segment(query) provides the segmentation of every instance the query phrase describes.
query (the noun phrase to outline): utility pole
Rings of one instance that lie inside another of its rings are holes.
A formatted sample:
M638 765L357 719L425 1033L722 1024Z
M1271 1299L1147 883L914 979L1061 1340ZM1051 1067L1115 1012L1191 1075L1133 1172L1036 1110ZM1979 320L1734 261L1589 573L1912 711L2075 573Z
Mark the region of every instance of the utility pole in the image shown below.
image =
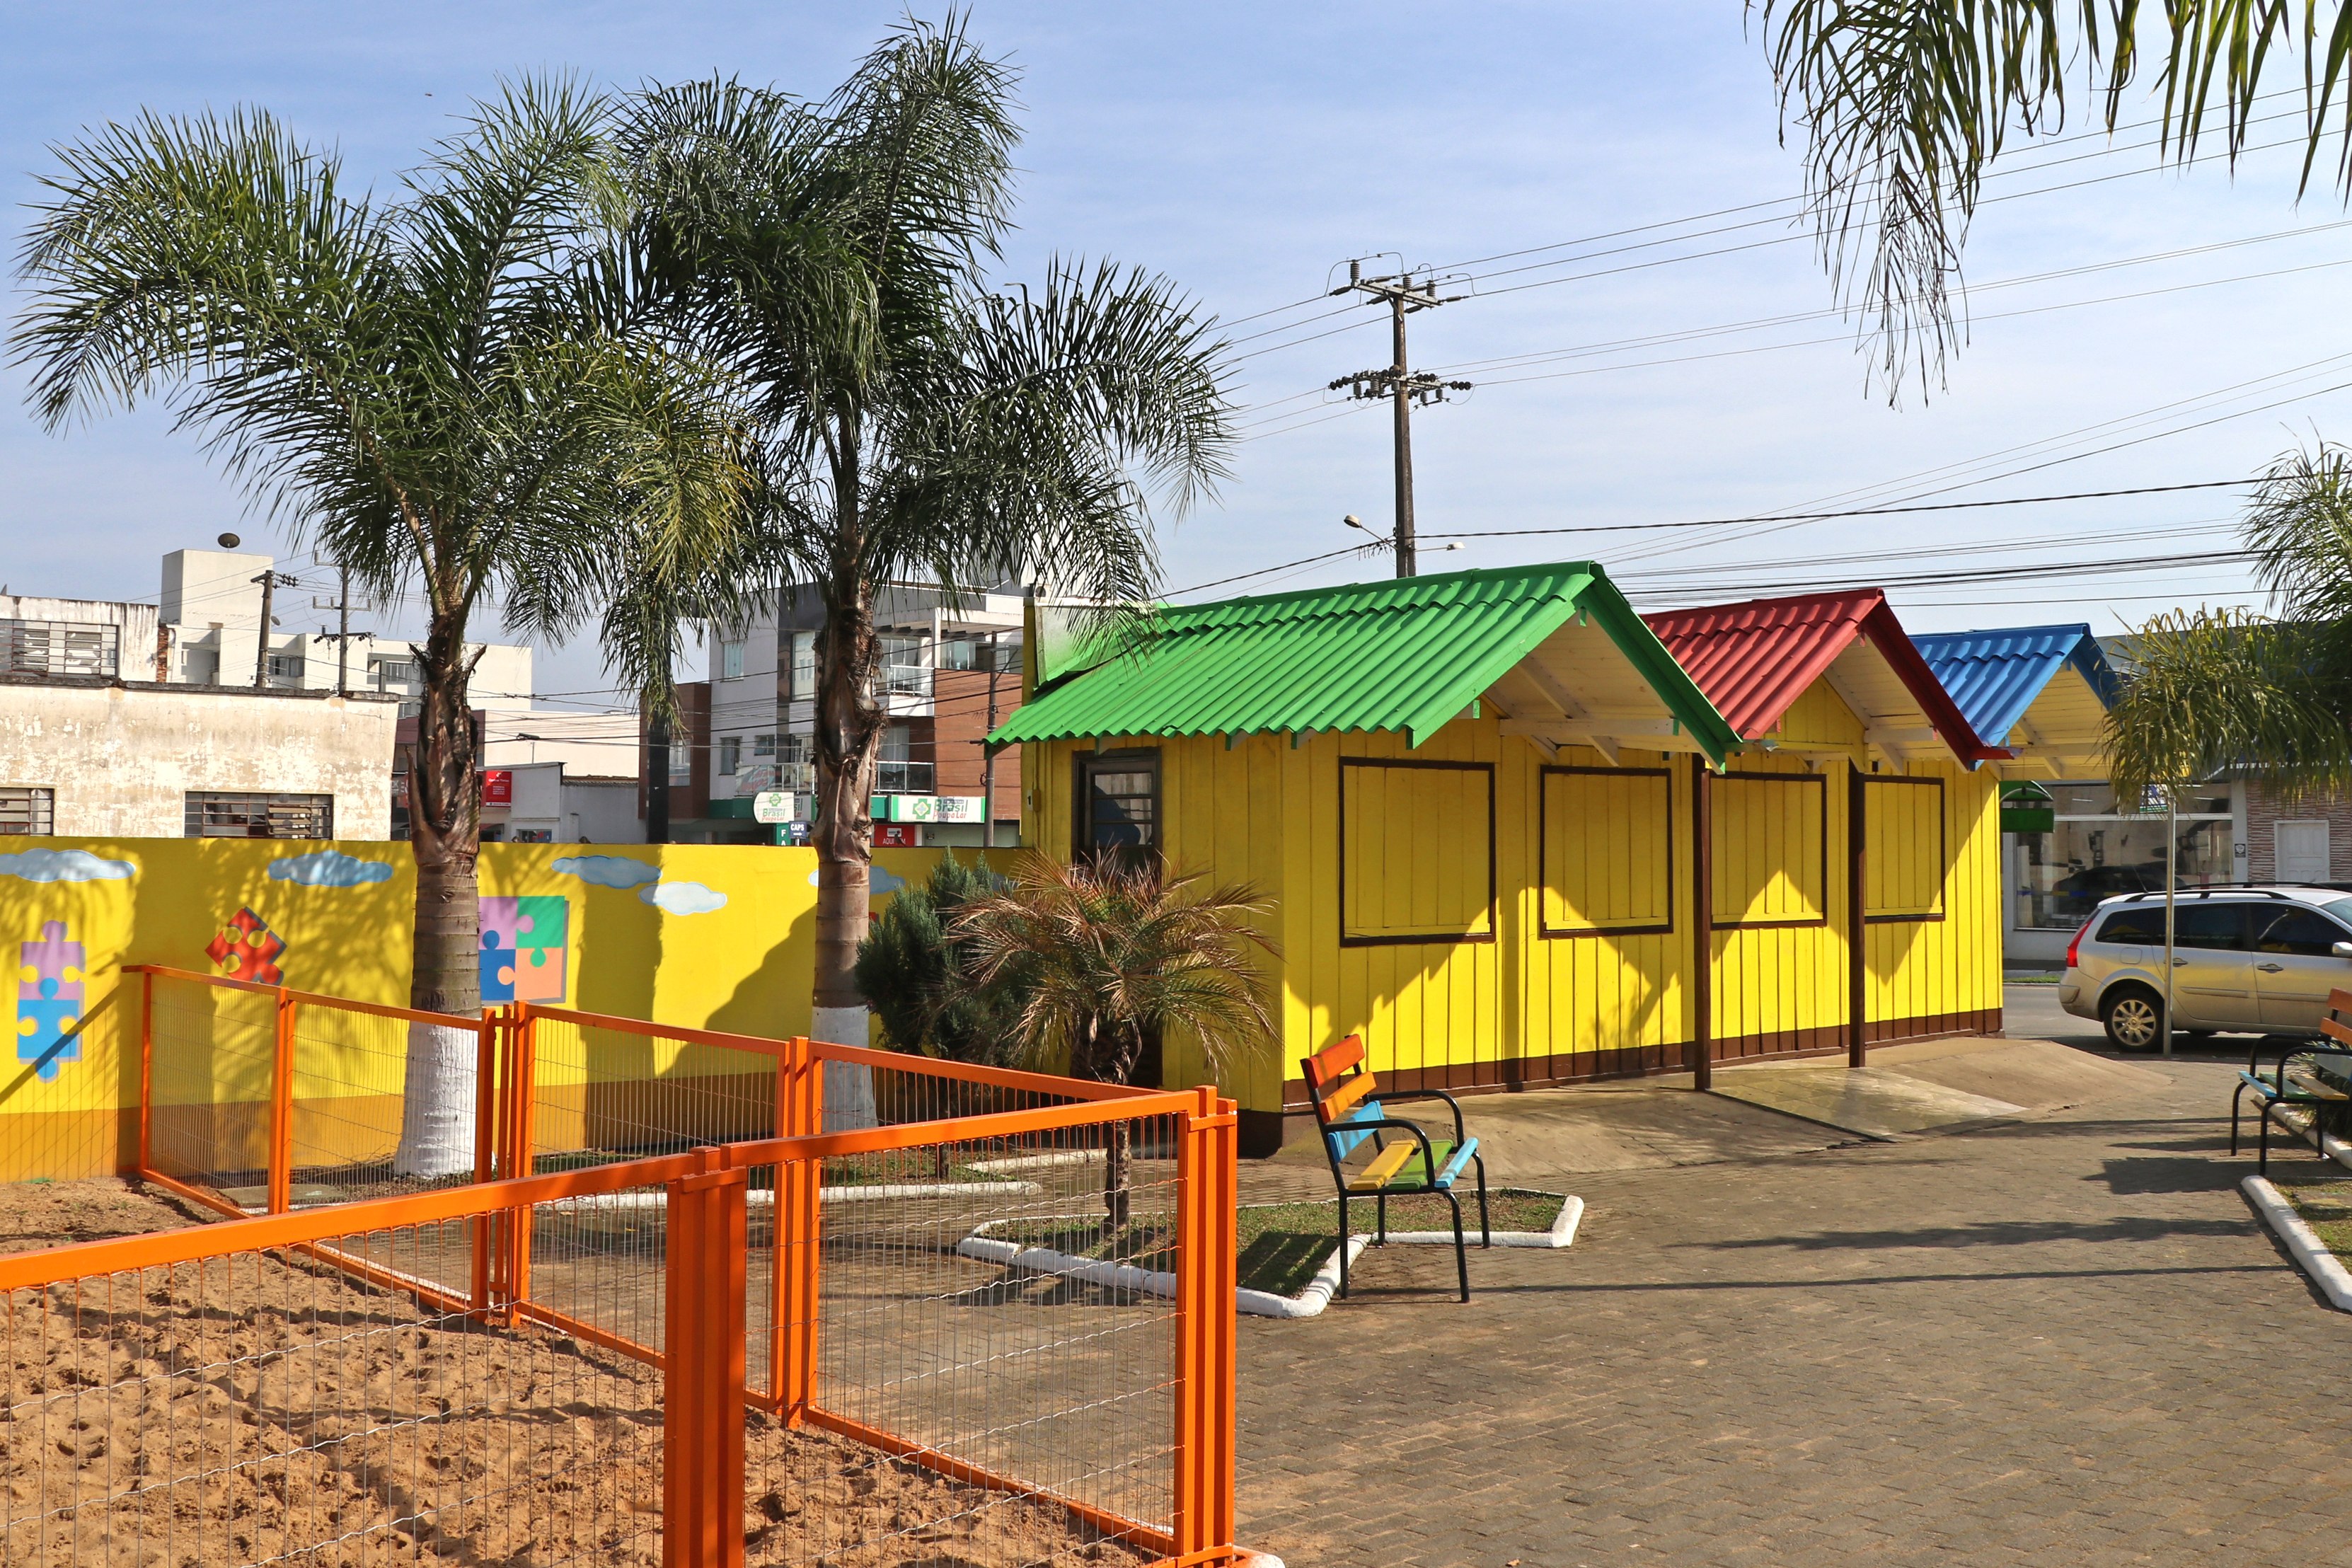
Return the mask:
M1416 575L1411 437L1411 408L1444 401L1447 391L1470 391L1472 383L1444 380L1429 373L1412 374L1408 367L1406 316L1454 300L1462 296L1438 296L1434 282L1425 275L1417 282L1409 271L1370 279L1361 276L1360 261L1349 261L1349 282L1330 291L1333 296L1355 292L1389 304L1392 323L1392 364L1385 369L1363 371L1332 380L1328 390L1348 389L1356 400L1389 397L1393 402L1394 521L1393 533L1397 577Z
M314 596L312 603L313 608L332 608L338 611L338 630L332 635L338 642L338 660L335 690L339 697L348 696L348 645L354 637L368 637L373 635L368 632L352 633L349 625L352 606L350 592L350 574L348 567L340 568L340 584L338 595L332 602Z
M251 580L262 587L262 596L257 639L257 661L253 684L256 690L266 687L267 669L271 629L273 625L273 595L275 586L297 586L298 579L291 575L268 569Z
M992 733L998 723L997 687L999 633L992 630L987 636L988 682L987 687L987 720L982 740L983 752L982 782L983 789L983 847L996 847L996 826L993 799L995 750L985 738Z

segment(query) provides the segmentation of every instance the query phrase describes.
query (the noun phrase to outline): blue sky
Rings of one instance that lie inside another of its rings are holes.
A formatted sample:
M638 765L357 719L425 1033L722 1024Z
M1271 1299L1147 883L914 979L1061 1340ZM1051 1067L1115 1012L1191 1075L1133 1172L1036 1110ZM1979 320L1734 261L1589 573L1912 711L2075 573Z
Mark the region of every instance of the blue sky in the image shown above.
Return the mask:
M1475 296L1413 321L1414 360L1481 383L1469 397L1418 419L1415 449L1422 530L1587 529L1821 509L1826 497L1983 499L2232 478L2341 419L2352 367L2336 324L2352 230L2332 194L2295 203L2292 148L2174 174L2136 132L2026 153L1979 217L1967 256L1974 324L1945 388L1891 409L1869 390L1847 328L1827 320L1559 359L1559 352L1824 309L1832 294L1809 244L1754 212L1475 266ZM1767 68L1736 0L1641 5L1090 6L994 3L974 7L973 30L1025 73L1021 226L999 276L1031 279L1054 254L1112 257L1169 272L1249 338L1238 376L1249 434L1221 498L1165 531L1169 584L1179 588L1339 548L1343 512L1387 527L1391 476L1386 417L1323 402L1322 383L1387 359L1384 317L1309 305L1348 256L1385 252L1439 267L1793 195L1801 186L1796 150L1780 147ZM0 79L0 191L13 247L49 145L114 116L262 103L383 186L502 73L563 68L618 85L719 72L822 93L899 12L862 5L430 5L9 7ZM2084 618L2111 632L2177 603L2245 602L2243 571L2226 559L2093 576L2033 575L2032 565L2230 551L2231 491L2164 496L1809 523L1472 540L1426 567L1594 556L1654 605L1997 563L2018 569L2000 584L1914 584L1894 597L1921 629ZM152 598L161 552L235 529L254 547L284 548L283 535L152 409L50 437L24 410L18 373L0 374L0 578L20 592ZM580 693L604 684L593 647L545 652L540 689ZM1380 574L1382 563L1340 561L1235 590ZM1596 273L1729 246L1728 254Z

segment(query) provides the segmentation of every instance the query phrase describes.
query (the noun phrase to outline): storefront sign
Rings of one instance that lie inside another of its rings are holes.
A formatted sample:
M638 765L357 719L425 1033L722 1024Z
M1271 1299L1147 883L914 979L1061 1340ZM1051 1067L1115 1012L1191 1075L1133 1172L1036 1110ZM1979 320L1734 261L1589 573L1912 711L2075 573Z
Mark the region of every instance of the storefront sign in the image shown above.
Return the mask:
M482 804L486 805L510 805L512 802L512 774L509 769L488 769L482 775Z
M874 826L874 848L917 848L921 847L919 825L877 821Z
M985 820L985 802L982 796L946 796L914 795L881 795L871 797L869 813L874 820L912 823L977 823Z
M763 824L780 824L794 820L794 797L791 792L771 790L759 792L753 798L753 819Z

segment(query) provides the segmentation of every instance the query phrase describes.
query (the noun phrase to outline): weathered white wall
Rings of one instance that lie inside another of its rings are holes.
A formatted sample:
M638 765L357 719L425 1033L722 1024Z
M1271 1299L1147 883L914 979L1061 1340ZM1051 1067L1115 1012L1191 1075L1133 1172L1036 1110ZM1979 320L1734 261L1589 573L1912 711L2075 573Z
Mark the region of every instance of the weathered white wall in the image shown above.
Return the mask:
M386 700L261 694L235 689L8 682L0 683L0 784L49 788L55 792L55 831L65 837L183 837L187 792L214 790L333 795L338 838L389 838L389 773L398 705Z
M84 600L0 593L0 619L114 625L121 627L117 677L129 680L163 679L170 676L157 673L159 616L155 606L122 602Z

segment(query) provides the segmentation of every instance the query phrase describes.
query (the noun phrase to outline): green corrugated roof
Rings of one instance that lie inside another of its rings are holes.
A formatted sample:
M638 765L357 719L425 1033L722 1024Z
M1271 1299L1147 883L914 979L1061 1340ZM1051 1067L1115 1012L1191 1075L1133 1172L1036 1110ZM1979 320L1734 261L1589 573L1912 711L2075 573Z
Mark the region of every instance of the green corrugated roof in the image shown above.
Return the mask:
M1569 619L1581 611L1598 624L1696 742L1718 763L1738 739L1594 563L1561 563L1391 580L1161 609L1154 636L1141 649L1050 685L990 737L996 743L1104 736L1370 731L1401 731L1416 746L1457 715Z

